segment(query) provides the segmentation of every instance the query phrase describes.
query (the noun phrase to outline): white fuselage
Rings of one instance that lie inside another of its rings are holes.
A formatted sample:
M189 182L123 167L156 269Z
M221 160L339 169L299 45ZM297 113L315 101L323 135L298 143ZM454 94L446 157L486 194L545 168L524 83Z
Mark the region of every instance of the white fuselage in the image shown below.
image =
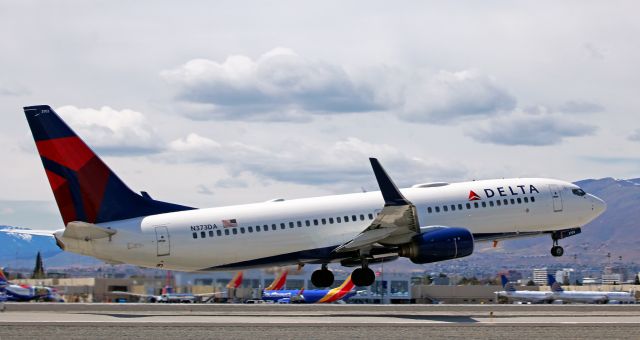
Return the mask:
M176 212L99 224L118 231L113 237L87 241L65 238L60 230L55 235L64 242L67 250L92 256L115 263L128 263L146 267L158 267L175 270L191 271L239 268L274 264L328 262L331 250L352 239L370 225L373 219L384 205L381 192L372 192L278 201ZM585 225L605 210L605 203L590 194L579 196L571 192L578 187L570 183L551 179L523 178L476 181L402 189L402 194L416 206L420 226L446 226L467 228L473 235L492 234L511 234L553 231ZM471 191L479 196L477 200L471 200Z
M564 302L595 303L607 303L611 301L615 301L619 303L635 303L635 298L630 292L616 292L594 291L555 291L553 295L554 300L561 300Z
M554 300L552 292L548 291L528 291L501 291L496 293L499 297L503 297L508 299L512 301L524 302L537 303L550 303Z

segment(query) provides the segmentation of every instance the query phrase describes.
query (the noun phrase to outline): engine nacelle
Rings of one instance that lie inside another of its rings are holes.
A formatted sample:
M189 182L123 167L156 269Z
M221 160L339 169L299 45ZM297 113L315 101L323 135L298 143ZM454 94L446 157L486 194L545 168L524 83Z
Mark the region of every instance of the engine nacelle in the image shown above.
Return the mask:
M468 256L473 253L474 245L474 241L473 236L469 230L463 228L451 227L443 227L430 230L419 235L414 236L410 242L400 246L399 256L408 257L413 263L420 264L435 262Z

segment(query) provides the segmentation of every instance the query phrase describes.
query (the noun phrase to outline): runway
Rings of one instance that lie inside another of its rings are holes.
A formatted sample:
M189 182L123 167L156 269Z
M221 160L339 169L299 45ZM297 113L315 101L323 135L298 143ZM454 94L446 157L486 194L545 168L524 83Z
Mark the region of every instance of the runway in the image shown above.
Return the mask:
M335 337L364 338L413 338L417 337L482 338L506 339L510 338L545 339L560 337L567 339L601 338L636 339L640 333L640 305L391 305L246 305L232 304L214 305L110 304L28 304L7 304L5 313L0 314L0 339L60 337L67 338L97 339L118 337L139 338L211 338L240 339L260 337L284 339L308 338L315 339L331 339Z

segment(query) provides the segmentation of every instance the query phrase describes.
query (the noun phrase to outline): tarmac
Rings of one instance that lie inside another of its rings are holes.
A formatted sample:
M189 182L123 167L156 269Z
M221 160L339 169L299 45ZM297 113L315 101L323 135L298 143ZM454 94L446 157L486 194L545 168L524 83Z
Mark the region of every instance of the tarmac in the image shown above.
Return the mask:
M186 304L85 304L7 303L5 312L0 313L0 340L34 338L95 339L126 338L135 339L172 339L213 338L236 339L258 338L277 339L333 339L337 337L403 339L438 337L474 339L482 338L501 339L547 339L552 338L575 339L640 339L640 305L300 305Z

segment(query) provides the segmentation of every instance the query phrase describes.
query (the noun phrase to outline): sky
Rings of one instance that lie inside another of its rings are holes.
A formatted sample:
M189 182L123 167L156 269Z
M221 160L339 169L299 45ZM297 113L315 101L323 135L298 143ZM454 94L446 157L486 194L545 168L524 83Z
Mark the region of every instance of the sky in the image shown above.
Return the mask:
M456 181L510 177L549 177L572 181L600 177L640 178L640 75L639 4L634 1L453 1L314 1L1 1L0 5L0 154L3 160L0 181L0 224L51 229L63 227L22 110L22 106L50 104L134 191L147 191L156 199L199 207L206 207L353 192L377 189L367 157L377 157L400 187L435 181Z

